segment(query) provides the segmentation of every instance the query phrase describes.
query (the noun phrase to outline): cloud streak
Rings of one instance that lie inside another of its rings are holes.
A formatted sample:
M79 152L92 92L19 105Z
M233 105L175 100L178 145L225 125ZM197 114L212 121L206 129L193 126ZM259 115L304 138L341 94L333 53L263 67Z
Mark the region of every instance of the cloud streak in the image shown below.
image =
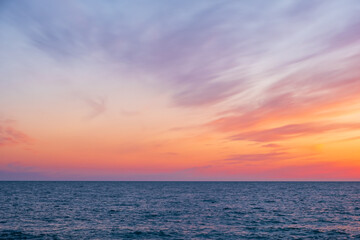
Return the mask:
M230 137L231 140L243 140L259 142L269 142L287 140L292 138L308 136L325 133L332 131L345 131L360 130L360 123L331 123L333 124L325 123L303 123L301 124L295 124L287 125L276 128L262 130L256 131L250 131L241 133Z
M252 154L243 154L233 155L223 160L223 161L231 163L249 162L266 161L275 161L280 160L289 159L289 157L288 153L284 152L270 152L272 153Z
M31 142L32 141L30 137L21 131L17 129L13 126L12 121L8 121L4 120L6 121L0 121L0 147L4 146L22 144L30 144Z

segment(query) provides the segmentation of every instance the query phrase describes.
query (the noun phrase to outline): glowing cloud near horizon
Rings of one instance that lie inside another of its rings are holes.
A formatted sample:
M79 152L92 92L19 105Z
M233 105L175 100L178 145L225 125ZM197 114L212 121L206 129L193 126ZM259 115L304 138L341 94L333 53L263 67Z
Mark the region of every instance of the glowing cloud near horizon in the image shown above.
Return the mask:
M0 7L0 180L41 180L45 179L94 180L360 180L360 14L360 2L356 0L315 1L311 0L283 1L150 1L92 1L32 1L2 1Z

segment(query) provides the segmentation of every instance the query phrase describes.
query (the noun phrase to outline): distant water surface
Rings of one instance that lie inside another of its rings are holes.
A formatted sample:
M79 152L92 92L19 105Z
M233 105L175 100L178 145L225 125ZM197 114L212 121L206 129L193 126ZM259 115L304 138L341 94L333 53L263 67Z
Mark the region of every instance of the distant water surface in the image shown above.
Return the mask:
M0 182L0 239L223 239L227 240L236 239L360 239L360 183L356 182Z

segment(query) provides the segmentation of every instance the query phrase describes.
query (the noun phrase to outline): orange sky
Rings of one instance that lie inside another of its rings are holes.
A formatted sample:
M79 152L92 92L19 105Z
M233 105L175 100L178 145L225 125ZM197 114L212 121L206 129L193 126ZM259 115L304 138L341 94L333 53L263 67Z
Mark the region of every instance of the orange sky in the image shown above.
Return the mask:
M360 180L360 56L359 3L348 1L309 2L308 6L302 5L301 1L250 2L232 2L217 4L206 1L180 3L176 6L163 2L150 6L148 2L140 3L76 2L29 2L21 4L9 1L4 4L0 20L0 170L0 180Z

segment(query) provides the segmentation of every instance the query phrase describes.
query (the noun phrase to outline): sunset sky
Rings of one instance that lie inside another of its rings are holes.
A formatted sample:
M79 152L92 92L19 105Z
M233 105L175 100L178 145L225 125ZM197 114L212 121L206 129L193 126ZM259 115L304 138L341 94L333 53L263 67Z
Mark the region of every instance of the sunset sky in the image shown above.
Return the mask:
M98 1L2 0L0 4L0 180L360 180L360 0L297 0L270 1L266 0L231 1L193 0L158 0Z

